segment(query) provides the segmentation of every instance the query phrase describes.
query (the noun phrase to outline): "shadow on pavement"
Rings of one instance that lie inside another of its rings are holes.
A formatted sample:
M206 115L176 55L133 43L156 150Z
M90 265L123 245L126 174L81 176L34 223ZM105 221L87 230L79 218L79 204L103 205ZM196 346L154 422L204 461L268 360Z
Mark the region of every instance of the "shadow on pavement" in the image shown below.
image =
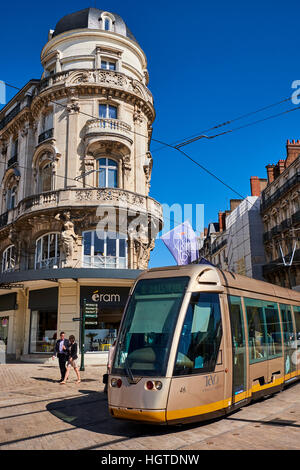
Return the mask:
M30 378L39 381L43 381L55 383L59 382L59 379L53 379L46 377L32 377ZM86 378L88 379L81 379L81 383L95 382L99 382L99 380L95 379L90 379Z
M208 424L215 420L203 423L195 423L182 426L169 426L147 425L140 423L119 420L112 418L108 411L107 396L104 392L97 392L88 390L78 389L83 396L71 399L64 399L48 404L46 408L48 412L65 422L77 428L85 429L105 436L107 440L103 440L98 444L92 446L88 446L88 442L83 443L81 450L97 449L129 440L133 438L152 436L162 436L166 434L179 432ZM108 436L112 436L111 440Z

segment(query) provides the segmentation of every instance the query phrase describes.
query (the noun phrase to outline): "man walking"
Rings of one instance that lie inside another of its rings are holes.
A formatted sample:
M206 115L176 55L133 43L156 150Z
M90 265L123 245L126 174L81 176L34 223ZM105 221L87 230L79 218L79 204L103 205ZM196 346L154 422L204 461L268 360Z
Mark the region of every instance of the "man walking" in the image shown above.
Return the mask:
M61 376L61 378L59 382L63 382L66 372L66 363L68 359L69 340L65 339L65 333L61 331L60 335L60 339L57 340L54 351L55 353L52 358L58 357L59 364Z

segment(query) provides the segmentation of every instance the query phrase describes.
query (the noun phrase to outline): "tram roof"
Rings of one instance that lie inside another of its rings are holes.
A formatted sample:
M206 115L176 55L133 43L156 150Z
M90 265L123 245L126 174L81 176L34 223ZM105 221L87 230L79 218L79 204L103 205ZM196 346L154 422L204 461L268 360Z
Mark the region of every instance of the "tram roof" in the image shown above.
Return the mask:
M213 285L218 286L223 286L228 288L237 289L247 292L251 292L266 295L274 296L283 299L300 302L300 292L295 290L290 289L235 273L221 270L215 267L208 265L204 265L189 264L191 265L177 266L169 266L149 269L140 275L139 278L169 277L176 276L188 276L196 280L198 276L198 280L199 284L210 285L210 291Z

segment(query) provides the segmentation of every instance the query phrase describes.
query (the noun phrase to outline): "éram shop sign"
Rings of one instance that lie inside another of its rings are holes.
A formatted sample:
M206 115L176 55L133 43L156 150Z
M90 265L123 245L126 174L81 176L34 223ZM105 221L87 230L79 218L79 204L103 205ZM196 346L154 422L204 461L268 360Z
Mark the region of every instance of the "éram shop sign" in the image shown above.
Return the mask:
M80 291L80 302L82 306L84 299L86 299L86 303L90 305L92 304L96 305L100 308L101 307L124 308L129 294L130 288L126 287L112 287L108 286L96 287L81 286Z
M120 303L121 301L121 299L120 294L114 294L104 293L106 294L100 293L94 293L92 296L92 300L95 302L102 302L109 303L113 302L116 303Z

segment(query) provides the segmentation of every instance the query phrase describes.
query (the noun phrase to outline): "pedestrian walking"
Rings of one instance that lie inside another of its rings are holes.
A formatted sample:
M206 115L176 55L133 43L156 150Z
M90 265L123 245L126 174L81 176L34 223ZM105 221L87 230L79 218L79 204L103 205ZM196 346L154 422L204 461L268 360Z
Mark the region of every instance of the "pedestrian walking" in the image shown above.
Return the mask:
M75 336L70 334L69 339L69 345L68 352L69 350L67 369L63 381L61 381L61 384L65 384L68 378L71 368L72 367L74 368L77 378L77 379L76 383L80 383L81 381L79 370L77 363L78 356L77 353L78 349L77 344L75 341Z
M66 373L66 363L68 359L68 354L69 342L70 341L65 338L65 333L61 331L60 335L60 339L58 339L55 345L55 351L54 349L55 354L52 357L53 361L54 360L56 356L58 358L61 376L60 383L64 380Z

